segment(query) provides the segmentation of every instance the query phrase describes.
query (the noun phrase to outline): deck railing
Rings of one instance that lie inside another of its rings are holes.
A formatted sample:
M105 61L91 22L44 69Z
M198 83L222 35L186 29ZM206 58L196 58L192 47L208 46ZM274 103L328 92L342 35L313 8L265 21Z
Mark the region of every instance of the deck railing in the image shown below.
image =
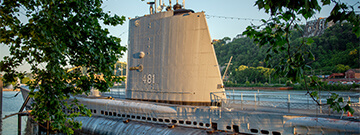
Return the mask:
M341 112L334 111L327 105L318 105L309 95L305 94L305 92L301 94L297 93L289 93L285 91L276 91L278 92L270 91L243 91L231 90L227 90L224 92L215 92L210 94L211 100L213 106L220 106L226 108L244 110L251 110L276 112L289 113L295 113L309 115L328 115L339 116L339 117L348 115L347 112L339 111ZM338 94L344 98L345 103L339 105L345 106L348 101L351 102L350 106L355 110L354 117L360 117L360 94ZM100 95L105 96L124 99L125 97L125 89L121 88L113 88L108 92L104 92ZM324 92L319 97L319 103L326 104L326 99L331 95ZM225 93L227 98L223 98L219 96Z
M308 95L304 94L300 94L281 92L275 92L253 91L242 91L228 90L224 92L227 94L226 99L215 95L220 93L212 93L211 98L212 102L221 102L221 106L228 108L244 110L251 110L266 111L275 112L292 113L296 113L310 115L323 115L346 116L348 112L339 111L341 112L334 111L327 105L319 105ZM345 106L348 101L351 102L350 106L356 111L352 116L359 117L360 115L360 104L359 100L360 96L359 94L352 94L348 95L344 94L339 95L344 98L345 103L339 105ZM318 100L320 104L326 104L326 99L331 95L327 94L321 94Z

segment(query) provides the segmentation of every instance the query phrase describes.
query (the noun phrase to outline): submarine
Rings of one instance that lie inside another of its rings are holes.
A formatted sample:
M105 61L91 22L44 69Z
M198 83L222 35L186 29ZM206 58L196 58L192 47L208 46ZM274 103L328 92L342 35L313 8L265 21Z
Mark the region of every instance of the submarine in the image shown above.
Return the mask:
M70 100L77 99L80 104L84 104L92 113L93 117L78 117L74 119L82 122L81 133L94 135L141 134L182 134L258 134L277 135L300 134L360 134L360 119L341 119L327 115L315 115L304 113L277 111L271 109L241 109L238 104L229 99L225 90L206 20L205 12L195 12L182 6L177 2L172 8L171 1L166 11L157 11L153 6L156 2L149 2L150 8L150 14L130 19L129 28L127 67L126 73L127 77L125 90L120 95L114 95L93 91L93 95L88 96L82 95L73 96ZM25 99L28 90L26 87L21 87ZM76 112L76 109L69 110L63 109L68 113ZM113 98L104 98L112 95Z

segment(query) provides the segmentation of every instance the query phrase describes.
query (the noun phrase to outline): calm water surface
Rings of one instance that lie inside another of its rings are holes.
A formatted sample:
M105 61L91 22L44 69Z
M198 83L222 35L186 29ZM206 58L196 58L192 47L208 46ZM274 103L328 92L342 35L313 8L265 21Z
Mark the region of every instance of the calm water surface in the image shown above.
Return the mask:
M5 91L3 92L3 96L2 109L3 109L1 118L3 118L6 116L4 115L9 115L15 113L17 113L21 107L24 101L20 92L15 98L14 95L18 92L14 91ZM16 135L18 134L17 129L18 131L18 118L16 114L15 116L13 116L4 120L2 120L2 124L0 128L0 134L5 135ZM24 116L22 118L22 134L26 134L25 130L26 126L27 118L28 117Z

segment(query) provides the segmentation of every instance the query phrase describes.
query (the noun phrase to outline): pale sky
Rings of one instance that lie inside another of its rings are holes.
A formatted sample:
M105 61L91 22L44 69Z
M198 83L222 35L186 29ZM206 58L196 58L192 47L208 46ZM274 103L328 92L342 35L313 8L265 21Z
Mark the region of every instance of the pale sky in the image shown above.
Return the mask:
M185 0L185 8L194 10L195 12L199 12L204 11L206 15L221 16L243 18L264 19L268 19L269 15L264 13L264 11L256 9L258 8L253 6L256 0L191 0ZM103 7L102 5L104 11L109 11L113 14L127 17L126 21L123 25L115 27L108 27L110 34L121 38L121 45L126 46L127 44L128 32L128 17L133 18L137 16L142 16L149 13L149 6L145 3L151 0L140 1L142 0L104 0ZM209 29L212 39L221 39L224 37L228 37L233 38L244 31L246 27L250 25L251 23L255 24L259 24L259 21L228 19L221 19L212 17L208 17L207 21ZM333 6L324 6L321 13L317 13L315 17L310 20L315 19L319 17L327 17L329 14ZM9 55L9 50L7 46L0 44L0 60L3 60L3 56ZM23 66L18 69L21 71L29 71L29 66ZM347 0L349 3L354 4L357 0ZM127 54L119 61L126 61ZM164 4L168 5L168 0L163 0ZM172 0L172 5L176 4L176 0ZM182 4L182 0L179 0L179 4Z

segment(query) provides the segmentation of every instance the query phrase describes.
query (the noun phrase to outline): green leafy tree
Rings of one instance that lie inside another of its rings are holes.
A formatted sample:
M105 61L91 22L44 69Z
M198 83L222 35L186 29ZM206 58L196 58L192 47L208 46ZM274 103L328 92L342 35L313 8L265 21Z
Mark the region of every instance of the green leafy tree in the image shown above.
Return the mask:
M35 75L34 81L29 84L31 91L30 95L35 99L36 104L33 104L33 110L30 114L40 123L51 121L51 130L59 130L67 134L73 134L73 128L78 128L82 125L78 122L74 121L74 117L81 116L91 116L91 112L87 109L82 104L78 104L76 99L71 102L67 102L70 96L90 92L91 86L102 91L107 91L112 86L114 81L120 82L123 78L117 77L112 77L114 70L114 65L118 59L122 56L126 48L120 45L120 39L109 35L109 31L101 27L100 23L107 25L117 26L125 21L125 16L110 15L101 9L102 0L88 0L84 1L72 0L53 0L49 1L37 0L6 0L1 2L0 9L0 43L7 45L10 49L10 56L6 56L0 64L1 70L5 72L4 78L11 82L15 77L24 75L26 73L16 71L16 68L24 63L28 63L31 67L31 73ZM86 67L87 75L80 72L67 72L66 68L69 67ZM62 111L63 107L70 109L78 109L81 111L67 114ZM38 92L32 91L36 88Z
M343 73L350 69L351 68L347 65L339 64L335 66L337 67L336 68L337 72L342 73Z
M274 54L279 54L279 52L285 52L284 56L280 57L280 62L275 65L269 65L275 67L278 75L287 77L294 81L299 81L302 77L305 81L305 86L307 86L306 75L304 71L311 68L306 61L309 60L316 60L309 48L314 41L312 38L302 38L298 44L292 40L291 35L294 30L302 32L301 27L296 23L300 21L300 17L307 19L313 17L315 13L321 11L321 7L317 0L292 0L294 1L286 0L257 0L255 4L260 10L262 10L271 15L270 20L262 20L263 24L259 26L254 25L248 26L246 30L243 34L251 38L261 47L267 47L267 54L265 60L267 62L271 61ZM322 5L330 5L330 3L334 3L335 5L328 18L327 21L339 22L346 21L354 25L352 30L358 38L360 35L360 17L355 14L354 7L356 5L349 5L336 0L321 0ZM308 90L308 94L320 105L321 105L316 97L316 94ZM311 86L315 86L315 83L320 84L314 78L309 82L312 82ZM353 112L353 110L345 106L342 110ZM333 42L337 40L336 37L331 37L329 42ZM344 100L333 100L332 101L340 102ZM317 85L321 89L321 85Z

